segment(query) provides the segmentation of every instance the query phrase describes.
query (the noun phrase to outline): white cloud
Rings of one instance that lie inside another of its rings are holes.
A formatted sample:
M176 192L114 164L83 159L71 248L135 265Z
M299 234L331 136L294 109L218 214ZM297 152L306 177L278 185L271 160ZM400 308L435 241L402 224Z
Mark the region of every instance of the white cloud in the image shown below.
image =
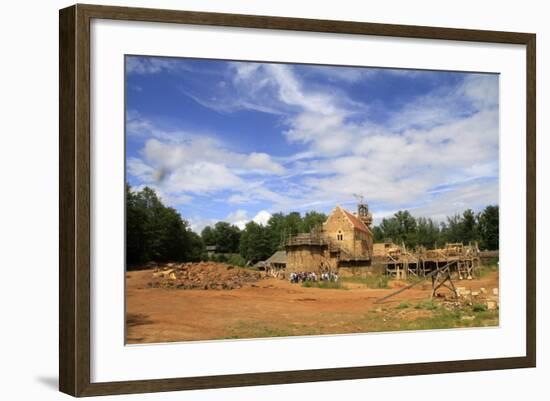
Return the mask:
M225 79L218 95L195 99L202 104L219 111L228 112L244 109L284 115L282 133L288 142L305 146L298 154L277 158L261 152L245 154L230 150L218 140L185 132L166 132L141 119L135 119L127 126L130 133L151 136L146 141L143 152L144 158L128 161L129 172L146 180L167 172L161 185L170 194L199 194L229 191L226 202L237 205L264 204L271 210L298 210L302 207L328 207L354 199L352 193L363 193L369 201L384 205L385 211L408 207L432 215L451 212L469 204L498 203L498 191L493 184L498 176L498 79L492 75L467 75L460 85L442 86L393 110L385 110L387 119L376 124L371 117L369 105L355 103L339 91L306 84L292 66L277 64L232 63L230 70L233 76ZM239 209L227 217L240 224L249 220L244 209ZM377 74L395 74L414 79L417 71L377 70ZM365 77L335 68L346 73L334 79L354 82ZM491 185L480 185L476 180L485 177L492 178ZM283 184L274 186L278 179Z
M183 164L171 172L165 180L164 186L173 193L185 192L198 193L207 193L240 186L243 185L243 181L222 164L202 161L191 164Z
M451 216L455 214L460 213L467 209L480 210L488 205L498 204L499 184L498 180L475 180L462 185L458 185L443 193L439 196L424 202L417 207L410 210L413 215L418 216L429 216L440 222L445 221L447 216Z
M239 209L235 211L230 213L226 218L227 222L235 222L239 221L244 220L246 221L248 217L246 211L242 209Z
M245 228L246 223L250 220L246 211L242 209L239 209L233 212L232 212L226 217L225 221L226 221L236 226L241 230Z
M323 66L308 66L308 68L303 70L305 74L312 75L317 75L325 78L332 82L342 81L349 83L355 83L365 79L367 79L377 75L380 70L368 68L342 67L342 66L335 67Z
M493 74L470 74L465 76L461 84L454 86L443 86L429 93L419 97L413 102L407 104L393 115L388 125L394 132L412 128L427 129L452 123L469 115L481 111L494 110L498 104L498 77Z
M189 138L198 135L180 130L168 132L156 126L150 121L142 117L141 114L134 110L128 110L126 117L126 134L130 137L147 139L148 138L155 138L164 142L179 143Z
M198 215L194 215L188 219L189 226L191 230L198 234L200 234L205 227L209 226L213 226L215 223L219 221L218 219L210 218L205 218L204 216Z
M248 217L248 212L242 209L239 209L230 213L224 220L240 228L241 230L245 228L246 224L251 221L261 225L266 225L271 217L271 215L268 211L264 210L259 211L252 219Z
M185 70L186 65L178 59L159 57L150 57L128 56L126 59L126 72L129 74L156 74L165 71L174 71Z
M200 162L218 163L228 167L238 174L282 174L286 171L283 166L275 161L267 154L254 152L247 154L230 151L219 141L210 137L195 135L188 135L182 137L179 143L164 142L157 139L150 139L146 141L143 153L147 161L154 164L169 170L175 170L185 165Z
M259 153L253 152L246 157L243 161L244 167L250 169L256 173L265 173L282 174L286 171L283 166L273 161L269 155L265 153Z
M146 186L154 190L157 195L164 204L172 207L176 207L180 205L186 205L192 202L193 198L191 196L184 194L174 194L168 193L161 187L155 184L142 184L132 188L132 190L136 191L140 191Z
M131 175L135 177L140 179L140 181L147 182L152 182L154 178L155 170L150 166L145 163L140 159L135 157L129 157L126 162L127 172Z
M288 189L288 187L280 192L276 192L267 188L264 183L260 181L258 182L251 181L240 188L234 188L235 193L228 197L227 202L230 204L238 204L242 205L251 204L255 204L266 201L279 206L284 205L291 205L297 201L297 197L293 197Z
M370 201L385 202L394 205L405 205L423 198L435 186L462 180L498 175L498 112L481 112L465 119L429 130L412 130L399 135L389 133L372 135L357 133L357 143L351 155L335 157L328 159L309 161L310 167L325 173L324 177L308 177L305 181L311 188L313 196L318 198L339 196L351 198L353 193L362 191Z
M272 215L267 211L265 210L261 210L261 211L256 214L256 215L252 220L256 223L262 225L266 225Z
M476 74L466 76L462 85L458 89L455 96L459 96L463 95L473 102L474 106L479 109L492 109L498 106L499 102L499 82L497 78L494 74Z
M127 163L127 173L136 178L143 184L154 185L165 194L164 198L174 200L189 199L196 195L213 194L222 191L232 192L228 201L232 203L240 203L253 202L261 199L282 202L285 198L265 187L263 179L287 173L285 167L266 153L254 152L248 154L231 151L219 140L212 137L184 132L168 132L158 129L154 124L138 115L131 115L135 121L140 121L135 125L140 128L139 135L143 137L144 145L140 152L142 157L129 157Z
M359 122L346 119L351 113L334 106L328 115L316 114L305 106L309 98L305 92L293 96L303 104L303 110L289 119L290 128L285 134L289 140L308 144L310 151L318 157L301 161L301 169L305 171L315 171L321 175L304 177L303 184L304 202L315 200L319 202L336 198L350 199L355 192L362 192L371 200L401 206L411 204L425 198L433 187L450 182L498 175L498 108L498 80L493 76L470 75L463 83L455 88L443 88L429 95L423 96L390 115L389 124L375 124L366 119ZM492 202L498 201L495 191ZM339 105L337 97L331 103ZM293 89L300 86L292 83Z

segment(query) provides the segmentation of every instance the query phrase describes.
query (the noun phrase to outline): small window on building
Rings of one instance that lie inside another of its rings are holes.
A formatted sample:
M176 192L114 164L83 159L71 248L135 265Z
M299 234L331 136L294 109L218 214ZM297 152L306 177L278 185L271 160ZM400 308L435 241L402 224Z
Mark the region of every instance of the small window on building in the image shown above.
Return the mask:
M342 241L343 239L343 235L340 230L339 232L338 230L337 236L337 240Z

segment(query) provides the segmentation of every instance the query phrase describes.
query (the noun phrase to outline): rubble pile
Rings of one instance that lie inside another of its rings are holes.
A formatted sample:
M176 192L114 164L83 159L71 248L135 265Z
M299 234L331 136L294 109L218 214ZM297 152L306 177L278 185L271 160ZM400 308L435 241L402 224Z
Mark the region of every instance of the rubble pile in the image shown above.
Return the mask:
M472 302L480 302L485 304L488 310L495 310L499 308L499 292L498 288L493 288L490 292L485 288L481 288L477 291L473 291L464 287L456 287L457 294L459 298Z
M260 272L237 267L223 263L205 262L198 263L170 263L156 268L149 286L155 288L163 288L217 290L229 290L241 288L256 282L262 278Z

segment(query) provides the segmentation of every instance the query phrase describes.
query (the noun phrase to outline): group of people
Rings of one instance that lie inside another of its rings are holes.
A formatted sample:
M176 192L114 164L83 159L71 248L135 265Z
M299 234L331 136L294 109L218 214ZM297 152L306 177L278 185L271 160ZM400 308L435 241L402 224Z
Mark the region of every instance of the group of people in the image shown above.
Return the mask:
M321 281L330 281L337 282L339 277L338 278L338 274L333 272L326 272L321 274Z
M338 282L338 274L331 272L324 272L319 275L314 272L291 272L289 278L291 283L300 283L308 281L314 281L312 282L321 281L329 281Z

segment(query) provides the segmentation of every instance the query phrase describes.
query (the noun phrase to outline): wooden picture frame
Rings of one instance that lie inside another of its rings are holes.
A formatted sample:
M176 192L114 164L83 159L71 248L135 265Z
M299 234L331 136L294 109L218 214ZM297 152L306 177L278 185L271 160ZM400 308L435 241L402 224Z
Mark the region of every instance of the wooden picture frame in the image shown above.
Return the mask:
M60 192L59 213L60 217L59 346L59 387L62 392L75 396L84 396L198 389L382 377L534 367L536 363L536 267L535 263L536 241L536 176L535 129L536 113L535 98L536 38L535 34L338 21L165 10L86 5L75 5L61 10L59 20L60 33L59 108L60 140ZM90 198L90 21L95 18L102 19L199 25L383 36L525 45L526 49L527 93L527 118L526 122L527 158L526 275L526 356L518 357L354 367L196 377L92 383L90 379L91 345L90 322Z

